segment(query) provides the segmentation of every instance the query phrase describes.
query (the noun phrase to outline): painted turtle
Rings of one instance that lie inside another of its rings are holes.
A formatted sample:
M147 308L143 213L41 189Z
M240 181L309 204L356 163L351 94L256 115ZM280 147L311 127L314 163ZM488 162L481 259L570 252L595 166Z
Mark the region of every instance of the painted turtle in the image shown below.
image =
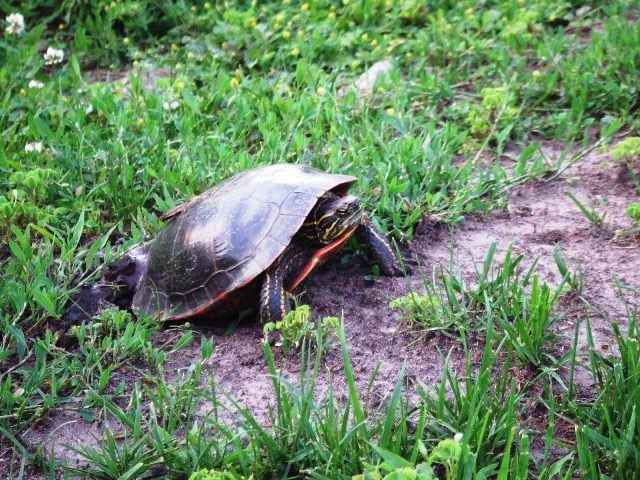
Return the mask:
M291 164L278 164L255 169L238 174L196 197L164 214L160 219L168 221L151 244L133 300L133 307L164 320L175 320L193 316L219 317L259 303L261 321L279 321L291 309L284 293L296 288L314 268L336 253L354 233L368 245L383 274L392 276L402 275L402 271L388 242L364 212L357 198L347 193L356 177L326 173L310 167Z

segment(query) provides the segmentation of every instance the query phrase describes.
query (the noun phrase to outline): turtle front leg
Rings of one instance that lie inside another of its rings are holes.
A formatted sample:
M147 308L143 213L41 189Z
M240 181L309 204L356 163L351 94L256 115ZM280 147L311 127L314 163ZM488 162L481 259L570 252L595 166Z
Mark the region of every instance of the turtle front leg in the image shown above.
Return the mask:
M284 281L284 273L279 261L278 261L265 272L261 293L260 302L260 319L263 324L280 321L291 309L284 288L283 279Z
M383 234L373 223L367 215L363 213L361 225L356 231L356 235L359 240L367 244L375 261L380 267L382 274L386 276L404 276L403 268L400 265L390 244Z
M260 306L260 318L262 323L275 322L279 321L292 310L285 292L290 291L298 284L299 276L311 258L314 250L298 242L292 242L274 263L265 273L261 291Z

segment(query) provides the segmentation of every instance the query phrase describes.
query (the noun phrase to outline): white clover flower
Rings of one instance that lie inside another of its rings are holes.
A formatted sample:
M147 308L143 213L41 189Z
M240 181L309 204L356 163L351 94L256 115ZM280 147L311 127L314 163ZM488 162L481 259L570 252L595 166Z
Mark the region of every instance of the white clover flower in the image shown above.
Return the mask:
M175 110L180 106L180 102L176 100L169 102L167 101L163 102L163 109L170 111Z
M19 13L14 13L6 16L6 21L8 25L6 29L7 34L14 35L18 35L24 32L25 28L24 19L23 15Z
M92 104L89 103L85 105L85 112L87 115L92 113L93 112L93 108Z
M33 89L41 89L44 87L44 83L38 80L33 79L31 80L30 80L28 84L28 88Z
M25 151L26 153L30 153L34 152L38 153L42 152L43 148L43 143L41 142L30 142L25 145Z
M51 65L63 62L64 54L63 50L54 48L49 46L44 56L46 66L47 65Z

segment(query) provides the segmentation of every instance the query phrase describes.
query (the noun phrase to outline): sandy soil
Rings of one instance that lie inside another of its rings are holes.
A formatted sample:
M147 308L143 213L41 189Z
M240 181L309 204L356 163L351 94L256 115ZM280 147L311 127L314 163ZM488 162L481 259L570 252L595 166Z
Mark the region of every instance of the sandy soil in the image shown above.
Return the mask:
M614 238L613 231L630 227L630 220L623 215L627 203L639 200L632 183L619 165L609 164L608 155L594 152L553 181L528 183L509 192L508 209L484 218L469 217L454 230L424 220L417 230L416 238L404 249L405 257L411 258L420 265L410 278L381 278L372 284L364 279L370 268L362 259L354 258L345 266L333 260L306 283L304 300L311 305L315 316L343 316L352 360L361 392L366 390L372 371L380 364L369 402L374 404L391 392L401 365L406 360L409 379L428 385L438 380L442 371L440 352L450 353L454 363L463 361L458 342L443 335L418 336L400 323L398 311L388 308L389 300L413 290L421 292L423 275L429 277L435 268L452 265L471 283L474 277L474 265L482 262L491 243L497 242L496 260L500 260L506 248L513 242L514 253L525 253L524 269L539 256L538 273L549 283L556 284L561 280L552 256L554 249L559 248L572 269L579 269L584 275L583 297L589 304L568 300L560 303L560 318L556 327L569 346L577 320L587 315L591 318L598 349L609 350L612 341L610 321L625 323L625 304L620 297L623 291L628 305L638 308L640 287L640 240L636 237ZM247 322L225 337L220 331L202 331L207 336L213 335L216 347L210 373L215 373L218 386L229 392L259 418L267 422L267 407L273 403L273 393L262 353L260 325ZM44 444L52 448L58 458L76 458L63 446L93 443L100 434L100 423L87 423L74 413L60 413L33 427L23 438L33 450ZM319 384L319 392L326 391L331 380L339 395L346 394L338 345L327 352ZM607 214L603 227L594 227L578 210L566 195L569 190L585 204L596 204L599 197L607 199ZM199 340L189 348L169 359L167 372L186 368L199 354ZM278 356L278 363L284 374L294 381L298 378L300 366L296 356ZM155 340L161 342L176 336L175 332L168 330L157 334ZM552 157L557 154L550 146L546 151Z

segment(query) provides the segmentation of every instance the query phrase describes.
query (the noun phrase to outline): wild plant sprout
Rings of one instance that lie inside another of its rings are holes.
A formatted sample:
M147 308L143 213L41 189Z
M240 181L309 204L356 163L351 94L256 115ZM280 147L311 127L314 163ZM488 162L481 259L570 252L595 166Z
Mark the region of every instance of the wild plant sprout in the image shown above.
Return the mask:
M633 223L637 225L640 225L640 203L636 202L633 202L628 205L625 213L628 217L632 219Z
M621 161L626 167L636 188L637 193L640 194L640 178L638 178L637 169L637 161L640 159L640 137L629 137L619 142L610 152L611 157ZM634 162L636 162L635 168L634 169Z
M339 319L335 317L326 317L321 319L318 324L311 320L311 311L309 305L299 305L292 311L285 315L281 321L266 323L263 328L265 335L275 332L280 332L282 350L286 353L301 347L301 344L304 340L313 342L317 336L319 330L322 340L326 339L329 334L336 331L339 325Z
M633 167L633 163L637 161L640 157L640 137L629 137L617 143L610 152L611 157L621 161L626 166L637 191L640 195L640 180L636 171ZM640 226L640 203L634 202L627 206L625 213L633 222L635 228L630 229L629 231L625 230L617 231L616 236L631 233L637 233L637 227Z
M615 159L620 160L626 163L629 163L640 158L640 137L629 137L617 143L610 152L611 156Z

